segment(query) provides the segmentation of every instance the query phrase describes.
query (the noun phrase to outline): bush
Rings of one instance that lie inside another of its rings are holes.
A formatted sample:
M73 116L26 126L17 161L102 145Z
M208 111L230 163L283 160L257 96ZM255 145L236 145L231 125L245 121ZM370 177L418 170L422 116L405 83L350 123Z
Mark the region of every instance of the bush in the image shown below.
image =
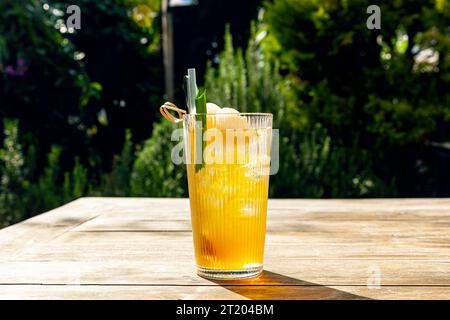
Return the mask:
M102 195L107 196L126 196L130 195L131 191L130 182L132 169L135 156L134 155L135 152L132 140L131 130L126 130L125 134L125 138L124 145L122 151L120 155L115 155L113 161L113 165L112 170L110 174L106 176L102 190Z
M173 163L171 157L171 150L175 143L171 141L171 135L176 126L169 122L163 119L161 123L155 123L151 138L146 141L143 148L137 154L136 160L133 166L131 177L131 196L166 197L178 197L187 195L186 188L187 184L186 177L186 170L184 166L178 166Z
M0 157L0 224L8 224L53 208L73 199L87 194L128 196L130 192L130 178L134 152L131 142L131 129L138 140L148 136L147 126L155 117L155 111L148 105L156 105L163 93L163 80L160 76L162 67L160 52L160 23L158 15L160 0L77 0L72 2L62 1L27 0L23 1L0 1L0 118L20 119L20 135L15 121L5 123L4 147ZM72 4L80 6L82 13L82 30L69 30L65 24L67 7ZM120 151L122 135L126 127L130 129L121 155L112 156Z
M147 125L155 118L155 111L148 105L156 105L163 94L163 80L160 76L162 67L160 52L160 26L158 13L160 0L111 0L93 1L89 0L63 1L26 0L22 1L0 1L0 116L21 119L21 129L24 134L30 134L35 138L40 151L36 158L36 169L39 176L47 160L45 156L50 150L51 145L60 145L62 149L61 158L62 171L70 171L76 156L96 170L98 176L111 170L113 155L120 151L120 142L125 128L131 128L138 140L148 137ZM69 5L78 5L82 12L82 29L69 31L65 25L67 17L66 10ZM93 158L97 163L91 164Z
M43 173L39 179L37 185L35 186L36 200L36 204L40 204L35 210L39 211L44 210L50 208L55 208L63 202L62 194L59 181L60 173L60 163L61 147L54 145L49 153L47 157L47 165L45 168Z
M234 49L231 36L228 29L225 34L225 47L219 58L219 64L216 71L209 63L205 79L209 100L224 106L235 106L238 110L246 112L269 112L274 114L274 127L280 129L280 165L279 172L271 178L270 195L276 197L347 197L384 195L391 190L386 188L377 176L373 173L369 155L355 145L347 148L337 144L320 124L310 124L302 102L298 101L296 91L299 86L291 77L281 76L277 62L271 55L267 45L273 40L266 36L266 25L253 23L251 36L244 58L243 51Z
M280 76L278 63L265 53L257 40L261 35L260 27L254 22L251 27L251 34L247 49L245 53L239 48L235 51L229 27L227 27L224 38L224 50L219 56L219 63L217 70L212 67L212 63L208 61L208 66L205 78L205 84L208 94L208 100L214 102L223 107L227 106L236 108L241 112L270 112L274 113L275 128L286 123L292 124L295 118L295 125L300 128L305 125L305 119L298 107L293 91L292 80Z
M31 145L25 153L19 138L18 121L7 119L4 123L4 140L3 147L0 151L0 225L5 226L47 210L52 209L81 196L86 195L88 188L88 180L87 171L80 162L76 157L72 172L62 172L60 162L62 148L54 144L47 156L47 162L41 174L34 180L36 166L35 159L36 145Z
M18 121L5 119L4 122L4 138L3 147L0 151L0 227L16 222L23 218L23 212L24 206L20 195L23 194L24 188L23 180L24 178L24 158L22 148L18 140Z
M68 120L80 114L79 119L93 115L92 110L84 108L100 88L91 83L90 79L86 72L84 62L73 58L77 51L73 44L68 38L68 32L64 35L53 26L57 23L58 16L45 12L42 6L43 2L35 0L25 1L0 1L0 69L0 116L21 119L21 129L25 132L30 133L39 140L39 145L43 151L36 160L39 164L36 169L42 168L45 161L45 155L53 144L65 145L73 147L80 144L86 136L86 132L78 129L77 125L87 126L83 121L75 124ZM81 100L85 101L84 106L79 105Z
M267 42L267 49L281 60L283 69L298 78L301 84L298 89L299 100L311 123L321 123L334 142L348 150L357 142L356 147L371 155L377 173L387 185L396 180L401 195L424 195L424 191L416 190L416 186L424 185L419 172L429 172L430 163L424 165L426 170L419 170L416 163L423 163L422 159L430 152L427 147L431 142L448 140L450 112L450 93L448 89L450 78L450 40L448 26L450 13L448 1L392 1L381 4L382 30L369 30L366 26L366 8L372 3L362 0L349 1L277 0L265 4L266 11L264 19L268 26L271 42ZM428 180L439 178L429 176Z

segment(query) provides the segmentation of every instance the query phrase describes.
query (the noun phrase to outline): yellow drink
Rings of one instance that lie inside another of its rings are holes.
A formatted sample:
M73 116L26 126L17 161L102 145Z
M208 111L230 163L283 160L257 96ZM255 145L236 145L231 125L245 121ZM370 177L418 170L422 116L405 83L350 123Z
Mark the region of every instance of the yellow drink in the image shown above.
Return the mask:
M192 224L196 261L200 275L215 278L225 278L248 277L257 275L262 271L265 238L270 159L271 121L252 121L251 114L243 117L246 121L240 123L238 127L245 126L245 130L240 130L233 139L227 139L227 134L236 132L236 128L228 129L233 122L217 123L208 119L208 129L214 128L216 140L205 143L204 153L206 158L212 143L223 142L223 149L218 149L208 154L215 156L215 161L211 161L199 165L188 161L187 168ZM186 149L191 159L195 159L195 128L185 124ZM268 117L266 114L258 117ZM243 134L242 138L238 134Z

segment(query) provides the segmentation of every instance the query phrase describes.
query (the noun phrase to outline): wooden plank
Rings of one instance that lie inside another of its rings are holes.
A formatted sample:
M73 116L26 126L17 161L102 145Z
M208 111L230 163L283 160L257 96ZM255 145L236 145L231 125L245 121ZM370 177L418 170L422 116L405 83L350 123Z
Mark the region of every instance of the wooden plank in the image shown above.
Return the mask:
M247 298L282 297L294 299L313 298L368 298L405 299L422 297L431 298L449 298L450 276L450 199L381 199L359 200L270 200L269 204L265 267L269 272L259 279L238 282L233 285L208 281L195 275L188 199L83 198L62 207L0 231L0 297L58 297L161 298ZM380 273L380 289L374 290L367 287L368 280L374 270Z
M94 201L87 201L84 199L80 199L55 209L43 214L39 215L7 228L0 230L0 259L10 259L23 250L32 247L37 244L49 241L58 235L63 233L87 221L96 217L105 207L105 203L98 204Z
M157 259L137 259L124 254L120 259L105 261L100 256L97 261L73 261L69 260L51 261L16 262L3 262L0 266L0 284L38 284L59 285L69 283L108 285L124 284L137 285L211 285L211 281L196 276L193 260L187 261L183 258L175 260L173 255L162 256ZM280 261L272 257L267 259L265 266L266 270L278 275L276 280L264 278L260 278L255 281L242 281L241 284L276 285L293 283L305 281L319 285L335 285L366 286L373 270L379 270L380 280L381 285L398 286L422 285L433 286L450 286L449 272L450 266L449 262L433 261L386 261L380 260L370 261L348 260L304 260L300 262L292 259L284 259Z
M378 240L378 237L360 239L358 243L354 237L347 238L329 235L330 239L324 239L324 235L316 234L310 235L306 233L277 234L269 233L266 240L266 248L267 258L272 256L276 259L293 258L300 260L323 259L363 259L372 260L376 259L411 260L434 260L449 261L449 247L446 239L437 239L431 241L411 239L407 237L397 237L389 241ZM153 256L170 249L183 257L187 255L191 258L193 254L192 237L191 232L74 232L68 231L46 242L38 243L28 248L24 248L14 255L14 260L56 260L66 257L72 260L96 260L100 258L109 260L123 257L124 254L135 258L145 257L154 258Z
M231 300L251 299L266 300L270 299L281 300L295 300L328 299L332 300L353 299L421 299L448 299L450 292L450 287L426 287L422 286L398 287L382 287L378 289L369 289L365 287L351 286L334 286L330 287L316 286L265 287L251 286L168 286L105 286L91 285L87 286L69 285L54 285L50 286L40 285L0 285L0 299L124 299L137 300L141 299L162 300L218 300L222 299Z

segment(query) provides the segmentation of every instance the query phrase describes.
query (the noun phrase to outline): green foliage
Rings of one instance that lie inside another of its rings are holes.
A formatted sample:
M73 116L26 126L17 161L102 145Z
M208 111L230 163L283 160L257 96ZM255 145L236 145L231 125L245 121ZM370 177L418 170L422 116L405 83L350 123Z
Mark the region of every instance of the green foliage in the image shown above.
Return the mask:
M70 172L66 172L64 173L63 192L63 198L65 202L68 202L72 200L72 195L71 180L71 176Z
M78 111L80 92L86 92L85 99L89 99L88 87L90 86L90 79L81 60L74 59L76 49L71 41L55 27L60 19L59 15L49 14L42 9L43 1L36 0L0 2L0 15L1 19L0 30L0 91L2 102L2 115L10 117L21 118L21 127L39 136L44 134L54 140L41 145L48 147L62 136L58 130L68 134L74 129L67 125L66 117ZM18 68L19 61L24 64L24 73L15 75L7 72L7 68ZM41 123L52 123L52 126L42 126Z
M147 140L143 148L139 151L135 160L135 151L132 141L131 131L127 129L122 151L120 155L114 157L112 171L98 183L89 174L88 170L81 162L79 157L75 157L73 168L69 171L62 172L61 161L62 148L56 145L52 146L47 156L46 164L41 174L34 180L36 146L32 144L24 154L18 131L18 120L4 120L4 140L3 147L0 151L0 225L4 226L41 212L60 206L64 203L89 194L108 196L158 196L162 197L173 196L187 196L186 187L185 167L173 165L171 158L171 147L176 144L170 142L172 132L176 127L165 121L154 126L152 137Z
M116 196L126 196L130 194L131 190L130 183L132 167L133 167L134 157L135 150L132 141L132 135L130 130L126 130L125 135L125 139L123 148L120 156L116 155L113 161L113 167L111 172L106 178L105 184L103 188L103 195Z
M114 157L125 128L131 127L138 138L142 140L147 137L147 125L154 116L154 110L148 106L157 104L163 92L163 81L161 76L162 61L160 57L160 0L107 0L97 1L85 0L63 1L26 0L22 1L0 1L0 118L20 119L22 135L18 140L16 124L5 126L5 144L12 145L9 149L3 149L0 161L0 175L3 179L0 188L0 224L8 224L52 208L86 194L127 196L131 193L129 184L134 155L130 132L128 134L122 154ZM82 12L82 30L69 30L65 24L67 17L66 10L69 5L78 5Z
M21 197L24 187L23 182L24 174L23 170L24 166L24 158L21 146L18 141L18 121L5 119L4 122L4 138L3 147L0 151L0 227L17 221L23 218L22 212L23 208Z
M87 169L83 167L80 163L78 156L75 160L75 163L72 174L73 188L73 197L76 198L82 197L85 193L87 186Z
M62 175L60 161L62 148L54 144L47 156L47 163L41 175L34 182L36 146L31 145L25 158L22 145L19 139L17 120L4 120L4 140L3 147L0 151L0 171L1 175L0 194L0 224L4 226L46 210L54 208L66 202L82 196L86 194L88 182L87 170L81 165L77 157L72 172L65 172L61 189L61 179Z
M208 63L205 79L205 83L208 93L208 100L222 106L236 107L240 112L274 112L275 126L280 126L284 121L289 122L295 118L295 127L299 128L305 125L305 118L298 106L293 90L293 79L285 78L280 75L278 63L269 56L258 42L258 38L264 37L263 27L253 23L251 29L251 35L246 52L243 54L241 49L234 50L231 33L227 27L224 39L224 50L219 57L219 64L217 70L212 67L211 62Z
M39 209L49 208L53 208L58 206L61 202L61 191L58 185L58 180L60 172L60 168L59 163L60 163L61 147L54 145L51 149L47 157L47 165L42 175L39 179L36 188L37 195L36 200L40 202L41 204Z
M171 197L179 197L187 194L186 189L186 176L184 167L175 165L171 159L171 149L177 142L171 142L171 137L173 130L177 128L170 122L164 120L155 124L153 128L152 137L145 142L143 149L138 152L136 160L133 166L131 177L131 195L136 196Z
M65 172L63 176L62 193L60 193L58 198L59 204L73 200L81 197L87 195L88 191L89 184L88 175L88 171L80 162L79 158L76 156L74 166L71 172Z
M280 169L277 175L271 177L270 194L279 197L305 197L309 198L336 197L334 198L395 195L395 189L391 186L387 187L371 170L372 164L369 155L355 146L351 148L347 148L334 144L331 138L323 127L316 125L308 133L282 137L280 144Z
M173 196L187 196L186 187L185 167L173 165L171 158L171 147L176 144L170 142L172 132L176 127L165 121L154 126L152 137L146 141L144 147L138 152L136 162L134 152L131 131L126 131L124 144L121 154L114 157L112 172L105 176L101 184L96 183L89 175L87 169L81 162L79 157L75 157L73 167L70 171L62 172L61 167L61 158L62 150L60 146L53 145L48 153L46 166L36 180L32 180L35 173L35 160L36 148L34 144L30 145L25 158L18 132L18 120L4 120L4 142L3 147L0 151L0 222L2 226L10 224L37 213L57 207L64 203L89 194L108 196L158 196L162 197Z
M427 157L427 146L434 141L446 141L450 117L450 67L450 36L448 25L450 14L448 1L422 0L418 1L392 1L381 4L382 23L381 30L369 30L366 26L366 9L372 2L363 0L346 1L286 0L277 0L265 3L266 10L264 20L267 24L270 40L266 42L266 49L281 61L284 71L299 79L298 94L299 103L305 111L310 122L322 124L335 144L347 150L355 148L371 155L375 169L388 186L395 179L404 196L417 191L411 188L416 163ZM428 168L434 164L427 163Z
M75 159L75 164L72 171L61 172L61 147L54 145L51 149L47 156L47 163L42 174L35 183L31 179L27 178L26 183L27 187L24 192L24 199L25 207L29 211L25 214L30 215L57 207L67 202L86 194L87 178L87 171L79 162L78 158Z
M160 57L160 0L107 0L97 1L85 0L63 1L25 0L21 1L0 1L0 117L16 118L21 119L21 127L24 133L32 135L41 152L35 159L36 177L42 174L47 159L42 155L54 145L62 146L62 160L70 159L62 163L62 171L69 171L75 157L80 157L80 163L88 163L95 175L100 176L111 169L113 156L117 151L117 140L121 139L125 128L132 128L138 139L147 138L146 124L154 118L154 110L148 106L158 103L163 93L163 80L160 76L162 65ZM78 5L82 12L82 30L72 30L65 25L68 15L65 11L69 5ZM23 65L23 73L12 72Z
M313 198L317 198L324 195L324 185L320 182L325 170L326 162L330 152L330 139L325 133L323 129L318 127L310 133L305 135L293 134L291 137L283 135L283 130L280 131L281 136L279 149L280 165L279 172L275 175L271 177L270 186L270 192L271 196L285 197L300 196Z
M251 36L244 58L241 50L234 50L230 30L226 29L224 50L220 55L217 71L209 65L206 76L206 84L208 91L208 99L223 105L236 106L238 110L246 112L269 112L274 114L274 127L280 129L280 165L279 172L271 178L270 195L276 197L347 197L383 195L388 191L378 177L373 173L370 158L366 152L359 150L357 146L345 147L337 143L320 124L312 125L308 122L304 109L305 105L297 99L296 90L300 86L290 76L281 76L277 60L273 59L269 46L273 41L266 33L266 27L262 22L253 24ZM320 92L313 97L316 104L321 103L328 93ZM334 106L345 105L348 101L331 98ZM325 85L322 90L327 90Z
M382 29L378 31L369 30L365 25L367 16L364 11L371 2L362 0L349 1L277 0L272 3L266 2L266 22L279 44L276 54L284 61L290 61L285 66L302 79L304 85L302 100L306 101L311 121L323 123L332 135L343 139L347 143L351 140L349 135L363 137L367 129L373 134L370 138L394 146L422 142L436 129L436 121L450 113L449 92L445 88L449 86L450 42L448 27L449 13L438 9L448 4L437 5L437 1L423 0L412 3L407 1L393 1L380 5L382 14ZM428 53L428 58L423 57Z

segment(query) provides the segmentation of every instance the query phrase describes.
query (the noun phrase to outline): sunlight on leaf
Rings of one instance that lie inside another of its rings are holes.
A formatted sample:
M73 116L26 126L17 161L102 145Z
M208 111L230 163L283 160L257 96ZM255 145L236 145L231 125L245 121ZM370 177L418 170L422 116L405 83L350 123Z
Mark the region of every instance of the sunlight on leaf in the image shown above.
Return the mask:
M154 17L158 14L157 13L154 9L149 6L144 4L139 4L141 5L138 5L132 9L132 17L133 19L140 27L145 28L151 28L153 21Z
M407 51L409 43L409 38L407 34L406 34L404 30L398 30L397 33L395 45L395 49L397 53L402 54L403 54Z

